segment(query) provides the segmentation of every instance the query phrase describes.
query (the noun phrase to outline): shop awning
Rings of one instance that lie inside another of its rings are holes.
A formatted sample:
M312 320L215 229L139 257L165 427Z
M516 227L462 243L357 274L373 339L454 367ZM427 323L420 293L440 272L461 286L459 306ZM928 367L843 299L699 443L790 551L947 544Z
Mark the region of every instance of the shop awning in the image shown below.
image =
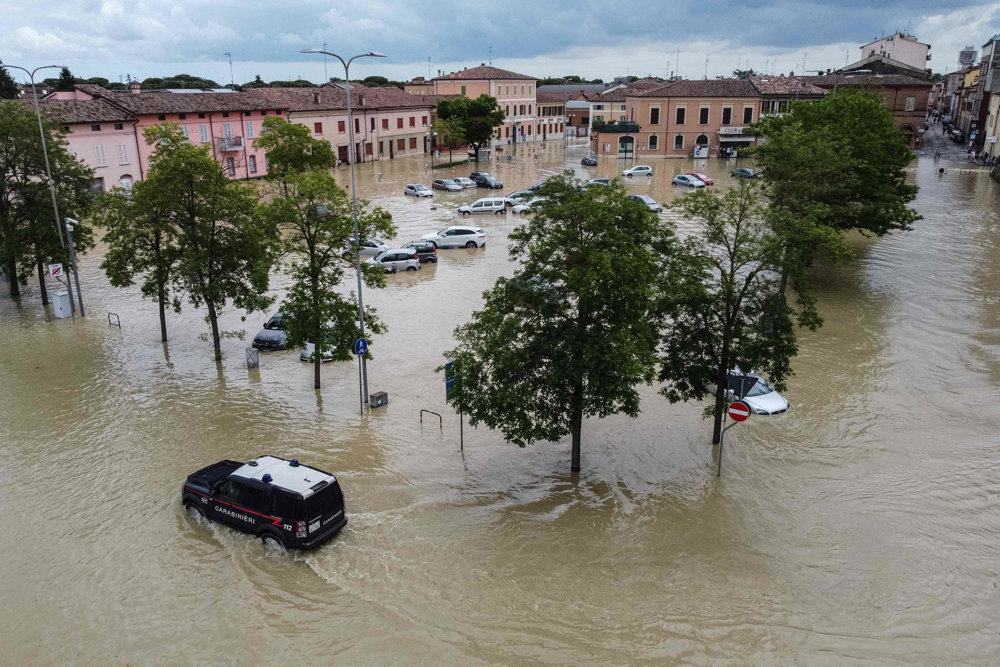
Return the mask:
M753 141L755 137L748 135L720 135L719 138L720 142L744 142L748 143Z

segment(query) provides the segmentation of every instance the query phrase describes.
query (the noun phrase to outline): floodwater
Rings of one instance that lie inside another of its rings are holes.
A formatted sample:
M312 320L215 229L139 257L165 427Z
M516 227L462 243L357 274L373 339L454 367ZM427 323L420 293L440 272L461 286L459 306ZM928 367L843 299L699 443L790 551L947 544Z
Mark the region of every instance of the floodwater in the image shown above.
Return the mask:
M20 306L0 299L0 529L6 536L0 566L0 652L1 663L445 663L819 662L992 663L1000 653L1000 206L998 187L983 171L937 170L928 157L913 168L923 220L910 232L879 240L854 239L857 261L817 271L819 305L827 323L818 333L803 332L785 415L753 418L729 432L721 480L701 404L669 405L645 387L641 417L586 421L581 476L569 476L569 442L542 443L520 450L489 430L464 427L464 453L459 452L459 419L445 404L443 380L434 372L457 324L466 321L496 277L512 273L504 241L517 216L477 218L489 236L486 249L441 251L439 264L389 278L387 290L365 292L390 329L372 344L369 389L388 391L390 405L359 416L356 363L325 364L320 392L312 389L312 369L293 351L261 354L260 369L247 370L243 353L250 340L224 339L224 361L216 366L200 310L168 315L171 342L160 344L154 303L110 286L99 270L100 249L81 261L88 318L83 321L54 320L30 285ZM317 552L277 554L245 534L191 520L178 503L184 475L221 458L246 459L267 452L336 472L346 494L350 524ZM359 193L393 212L401 242L455 222L456 207L490 192L436 193L432 201L402 197L405 182L429 182L423 157L358 165ZM617 174L620 162L580 168L585 145L522 146L511 164L489 165L511 192L568 166L591 177ZM671 174L692 169L690 161L657 161L653 181L628 182L630 189L669 202ZM252 337L268 314L228 311L224 329ZM712 159L702 166L725 188L732 165ZM442 428L432 415L419 422L421 408L443 414ZM108 327L107 312L120 314L122 329Z

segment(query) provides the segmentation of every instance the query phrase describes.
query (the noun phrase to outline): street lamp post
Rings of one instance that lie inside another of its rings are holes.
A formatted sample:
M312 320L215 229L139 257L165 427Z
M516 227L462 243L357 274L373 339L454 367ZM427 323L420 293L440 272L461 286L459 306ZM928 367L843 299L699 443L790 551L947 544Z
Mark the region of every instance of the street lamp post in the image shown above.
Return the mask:
M434 167L434 137L436 137L438 133L431 131L427 131L426 135L428 139L428 146L430 154L431 163L431 168L432 174Z
M85 317L85 312L82 297L79 278L78 279L77 265L72 235L73 226L79 224L77 220L68 217L64 219L71 260L71 264L73 273L73 278L76 284L77 297L79 304L81 317Z
M352 208L356 252L355 253L358 295L359 321L361 337L365 339L365 331L362 290L362 276L360 258L360 243L355 172L355 163L356 159L349 76L349 67L353 60L362 57L387 57L381 53L373 52L355 55L346 61L338 55L322 49L303 49L301 53L310 53L328 55L336 58L343 64L345 72L345 82L343 86L345 90L347 101L348 124L350 148L349 161L351 180ZM361 389L364 401L369 402L366 361L361 355L362 370Z
M47 152L47 146L44 133L37 93L35 87L34 74L40 70L51 68L61 69L63 66L53 65L41 66L30 71L22 67L6 64L0 64L0 67L19 70L25 72L28 76L31 84L33 101L37 118L47 177L47 184L50 192L55 219L55 225L61 247L65 248L66 244L64 240L62 222L60 218L51 170ZM68 284L71 309L75 314L76 309L72 292L72 286ZM71 258L74 277L77 273L75 259ZM80 310L83 317L82 297L81 297ZM77 283L77 294L81 293Z

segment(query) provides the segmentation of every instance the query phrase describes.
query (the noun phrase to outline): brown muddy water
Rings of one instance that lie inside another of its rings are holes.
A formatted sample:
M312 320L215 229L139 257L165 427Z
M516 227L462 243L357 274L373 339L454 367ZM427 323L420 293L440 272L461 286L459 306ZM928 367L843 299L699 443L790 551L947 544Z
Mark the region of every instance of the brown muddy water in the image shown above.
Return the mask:
M170 343L160 344L155 308L134 290L112 289L99 271L100 249L81 261L86 321L53 320L30 286L21 305L0 299L0 530L5 536L0 565L0 659L2 663L506 663L994 663L1000 653L1000 239L998 186L983 172L937 172L924 157L913 169L923 218L912 232L880 240L856 240L857 262L818 273L820 306L827 323L818 333L804 332L787 395L793 409L776 417L756 416L729 433L723 477L716 480L709 425L699 404L668 405L646 387L639 419L617 417L585 423L582 475L570 477L568 441L517 449L489 430L465 428L465 456L458 451L458 417L445 406L442 378L434 372L457 324L465 322L495 278L512 272L504 241L517 216L476 218L489 234L486 249L441 251L439 264L390 278L387 290L365 292L391 330L371 345L370 388L389 392L389 406L359 417L356 364L324 365L322 391L312 390L311 369L292 351L262 355L260 369L246 369L243 340L225 339L223 363L213 363L200 310L169 316ZM316 552L275 554L248 535L191 520L178 503L185 474L222 458L246 459L264 453L293 457L339 474L351 522L339 536ZM359 193L393 212L403 241L455 222L456 207L491 192L436 193L432 202L402 197L405 182L429 182L422 157L358 165ZM586 147L551 142L509 164L489 165L510 193L568 165L589 177L614 175L623 165L578 166ZM691 170L691 162L655 162L653 181L628 182L630 189L670 202L672 173ZM268 315L228 312L224 328L253 336ZM733 164L712 160L703 166L725 188ZM443 413L444 425L417 419L422 408ZM121 315L122 330L107 326L108 311Z

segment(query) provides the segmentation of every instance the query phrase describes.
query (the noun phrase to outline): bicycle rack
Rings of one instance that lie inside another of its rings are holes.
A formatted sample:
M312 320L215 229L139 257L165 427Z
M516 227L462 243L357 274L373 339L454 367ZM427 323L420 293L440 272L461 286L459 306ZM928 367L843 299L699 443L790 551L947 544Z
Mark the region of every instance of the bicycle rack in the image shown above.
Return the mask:
M439 413L421 408L420 413L420 420L421 426L423 421L423 414L428 413L439 417L439 428L443 431L443 419Z
M120 318L118 314L109 312L108 315L109 326L116 326L121 330ZM112 317L114 317L114 321L112 321Z

